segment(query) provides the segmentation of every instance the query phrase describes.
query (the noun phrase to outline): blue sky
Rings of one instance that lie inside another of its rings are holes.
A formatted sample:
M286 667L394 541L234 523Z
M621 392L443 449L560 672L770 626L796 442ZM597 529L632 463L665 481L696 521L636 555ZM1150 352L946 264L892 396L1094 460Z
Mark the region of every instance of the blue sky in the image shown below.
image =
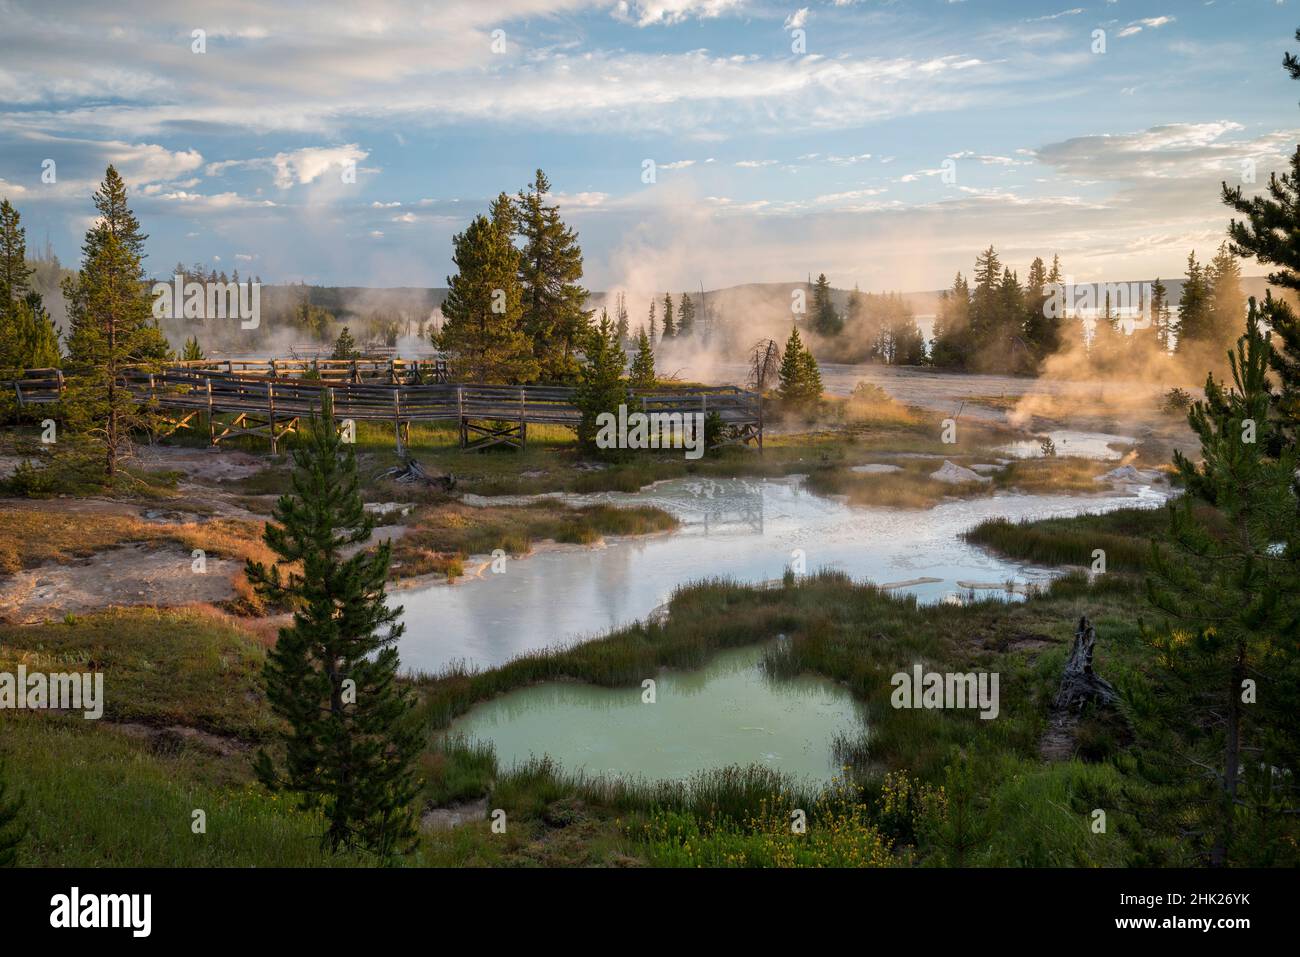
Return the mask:
M0 0L0 191L21 209L31 243L49 238L65 262L74 262L91 213L90 196L108 161L123 171L146 229L152 270L197 261L276 282L295 280L343 285L441 285L451 268L451 237L500 190L515 191L542 166L585 249L589 287L639 291L795 279L824 270L836 286L911 290L942 287L990 241L1021 271L1033 255L1059 252L1071 278L1122 280L1180 273L1188 250L1211 256L1228 218L1217 197L1220 179L1259 190L1300 140L1300 88L1279 67L1300 19L1296 5L1265 0L1058 3L930 0L869 0L783 4L744 0L448 0L440 2L167 3ZM41 182L42 162L55 160L56 182ZM194 30L205 31L206 53L192 52ZM655 162L654 183L642 182L646 160Z

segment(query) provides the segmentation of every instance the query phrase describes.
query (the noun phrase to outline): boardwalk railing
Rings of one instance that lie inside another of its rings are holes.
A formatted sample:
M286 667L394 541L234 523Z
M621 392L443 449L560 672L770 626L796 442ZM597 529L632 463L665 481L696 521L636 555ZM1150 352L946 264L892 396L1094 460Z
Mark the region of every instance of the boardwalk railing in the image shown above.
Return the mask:
M529 423L576 427L582 419L571 388L556 386L510 386L445 383L407 384L400 380L391 382L318 379L290 378L285 360L274 360L275 375L215 370L208 364L177 364L156 372L129 370L121 379L140 400L156 407L163 435L192 427L198 415L206 416L211 444L242 435L265 435L275 453L280 439L298 429L301 419L320 411L324 390L331 392L336 420L392 422L399 450L408 441L411 422L457 422L461 448L472 449L501 444L524 447ZM733 387L693 387L628 393L628 411L714 415L730 429L737 443L763 445L763 409L759 395ZM60 370L29 370L11 381L21 406L58 401L67 387Z
M314 370L323 381L333 382L407 384L448 382L448 364L444 358L406 359L394 357L352 359L308 359L302 358L201 360L176 363L175 367L195 371L261 376L272 378L299 378Z

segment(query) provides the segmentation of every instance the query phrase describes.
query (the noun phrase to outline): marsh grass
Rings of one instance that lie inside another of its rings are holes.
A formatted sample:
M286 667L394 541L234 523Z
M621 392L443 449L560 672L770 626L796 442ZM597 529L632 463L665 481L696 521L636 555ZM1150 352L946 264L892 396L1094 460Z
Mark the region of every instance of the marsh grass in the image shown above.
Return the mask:
M1104 550L1107 571L1143 572L1150 563L1153 543L1165 542L1169 526L1168 512L1162 508L1127 508L1100 514L1086 514L1071 518L1055 518L1013 521L1001 517L986 520L963 534L967 541L986 546L1016 559L1048 565L1092 566L1096 549Z

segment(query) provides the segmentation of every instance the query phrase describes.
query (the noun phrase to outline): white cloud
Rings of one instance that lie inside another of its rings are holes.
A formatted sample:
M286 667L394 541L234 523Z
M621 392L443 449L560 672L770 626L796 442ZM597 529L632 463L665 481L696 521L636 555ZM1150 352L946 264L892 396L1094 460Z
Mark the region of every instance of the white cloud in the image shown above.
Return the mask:
M634 23L639 27L677 24L691 18L706 19L718 17L728 12L738 10L744 5L744 0L630 0L619 0L611 14L616 18L624 22Z

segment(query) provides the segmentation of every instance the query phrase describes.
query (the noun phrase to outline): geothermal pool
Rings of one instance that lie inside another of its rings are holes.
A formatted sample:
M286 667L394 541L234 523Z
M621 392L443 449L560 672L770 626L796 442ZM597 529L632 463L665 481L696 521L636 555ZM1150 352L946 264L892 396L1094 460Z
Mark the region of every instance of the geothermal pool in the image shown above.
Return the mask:
M1055 517L1163 502L1167 491L1140 483L1087 496L1000 494L987 498L947 501L925 511L858 507L808 492L799 476L780 479L681 479L664 482L638 492L555 496L566 503L656 504L678 517L683 526L675 533L610 540L604 547L554 546L506 563L504 573L483 572L479 578L394 592L392 601L404 605L407 630L398 647L405 668L434 672L457 660L479 668L500 664L522 653L593 637L646 616L669 600L676 587L707 577L757 583L781 578L786 569L800 560L808 573L830 568L911 594L926 602L957 600L968 593L1004 593L1006 584L1046 583L1056 573L1001 558L963 541L959 534L986 518L1004 516L1011 519Z
M818 784L829 782L839 771L830 745L837 734L856 736L862 727L861 709L841 685L813 676L774 680L766 678L759 663L765 646L759 645L719 652L702 668L687 672L662 670L655 677L655 703L644 703L641 685L610 689L572 682L550 682L521 689L481 704L452 725L451 733L493 743L502 768L546 754L566 769L586 774L649 780L685 780L697 771L734 764L758 764Z

